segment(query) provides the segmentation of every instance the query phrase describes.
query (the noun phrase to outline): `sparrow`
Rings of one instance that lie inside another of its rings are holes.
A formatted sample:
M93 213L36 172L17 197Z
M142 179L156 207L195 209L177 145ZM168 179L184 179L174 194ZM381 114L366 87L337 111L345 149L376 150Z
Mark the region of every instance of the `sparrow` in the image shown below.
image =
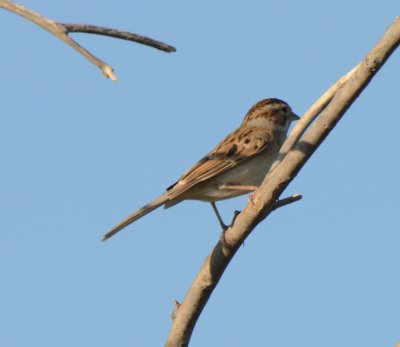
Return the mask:
M299 119L286 102L275 98L270 98L258 102L250 108L239 128L231 133L211 151L192 167L175 183L167 188L166 192L124 219L103 236L103 242L124 228L162 205L166 208L173 206L185 200L198 200L210 202L221 226L224 231L227 227L223 222L215 203L220 200L236 197L256 190L262 182L276 158L281 147L286 138L290 123Z

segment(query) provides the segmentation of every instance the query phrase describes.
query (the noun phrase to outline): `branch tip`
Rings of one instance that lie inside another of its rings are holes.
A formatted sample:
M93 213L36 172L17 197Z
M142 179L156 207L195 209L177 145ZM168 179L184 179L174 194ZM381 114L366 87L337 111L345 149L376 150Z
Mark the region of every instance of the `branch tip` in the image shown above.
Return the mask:
M286 198L278 200L274 203L272 210L274 210L287 205L293 203L302 199L302 195L300 193L296 193L296 194Z
M107 78L109 78L113 81L117 81L117 77L114 73L113 69L108 65L103 65L101 68L103 75Z

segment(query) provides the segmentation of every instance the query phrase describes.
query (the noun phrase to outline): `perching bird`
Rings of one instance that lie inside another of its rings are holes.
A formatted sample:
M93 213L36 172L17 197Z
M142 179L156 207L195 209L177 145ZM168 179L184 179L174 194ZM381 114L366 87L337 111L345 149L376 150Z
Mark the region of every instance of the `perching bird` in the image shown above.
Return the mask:
M222 227L226 228L216 208L215 202L245 194L254 191L262 182L274 161L286 137L291 122L299 119L287 103L278 99L272 98L260 101L250 108L239 128L230 134L208 154L192 167L174 184L168 188L166 192L137 211L133 213L119 223L104 236L103 240L108 239L122 229L162 205L166 208L170 207L185 200L200 200L210 202Z

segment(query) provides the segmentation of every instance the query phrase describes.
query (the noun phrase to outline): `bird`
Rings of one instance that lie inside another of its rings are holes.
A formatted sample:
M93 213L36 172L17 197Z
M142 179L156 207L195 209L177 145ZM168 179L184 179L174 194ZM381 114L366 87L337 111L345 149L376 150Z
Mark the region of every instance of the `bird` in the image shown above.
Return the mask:
M216 206L216 201L235 197L252 192L259 187L278 155L280 149L287 136L288 129L292 121L300 119L286 102L276 98L268 98L258 102L251 107L245 116L240 126L226 137L211 151L182 175L179 180L168 188L165 193L122 220L103 236L103 242L127 226L163 205L166 209L186 200L198 200L210 202L213 209L223 230L228 228L223 222Z

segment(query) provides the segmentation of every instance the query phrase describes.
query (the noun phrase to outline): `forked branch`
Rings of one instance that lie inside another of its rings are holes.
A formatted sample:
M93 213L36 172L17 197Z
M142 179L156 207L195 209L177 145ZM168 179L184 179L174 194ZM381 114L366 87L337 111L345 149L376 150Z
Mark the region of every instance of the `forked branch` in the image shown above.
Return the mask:
M400 17L398 17L388 29L379 42L357 66L333 85L306 113L296 126L282 148L279 160L267 176L261 186L255 192L246 208L237 217L233 225L225 231L224 242L218 242L203 264L184 300L175 310L172 327L166 343L166 347L188 346L192 332L198 318L227 266L243 242L255 227L272 212L280 195L327 136L355 100L400 43Z
M146 37L138 35L133 33L120 31L115 29L89 25L60 23L45 17L40 14L29 9L21 5L8 0L0 0L0 8L3 8L19 15L33 22L44 29L48 31L69 45L81 54L100 69L105 77L115 81L117 78L113 71L112 67L107 64L92 54L69 36L69 33L86 33L102 35L113 37L136 42L142 44L167 52L173 52L177 50L175 48L162 42Z

